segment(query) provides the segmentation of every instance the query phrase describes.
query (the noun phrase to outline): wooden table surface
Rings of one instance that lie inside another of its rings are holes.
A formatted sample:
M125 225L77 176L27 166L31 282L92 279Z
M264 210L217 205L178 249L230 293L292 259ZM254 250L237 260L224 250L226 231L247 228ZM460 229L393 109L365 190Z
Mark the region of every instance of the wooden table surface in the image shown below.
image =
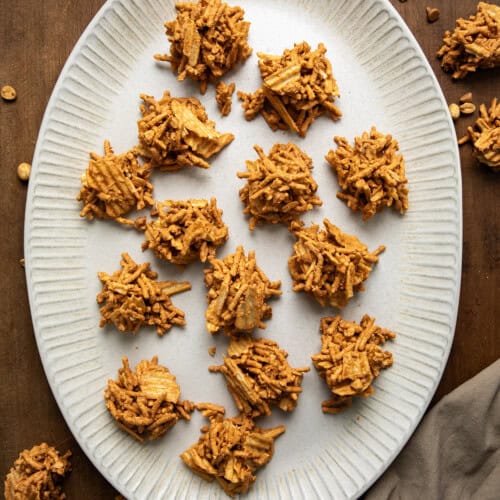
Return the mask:
M0 475L4 476L20 451L42 441L47 441L63 451L72 450L73 472L64 484L69 499L112 499L117 493L89 462L70 433L60 413L44 374L34 338L26 290L24 271L19 262L23 255L23 224L27 185L16 177L16 167L22 161L31 161L43 112L63 64L83 30L104 2L100 0L80 0L73 2L26 0L12 1L0 0L0 86L11 84L17 89L18 99L13 103L0 102L0 212L5 217L0 242L0 258L6 275L1 281L0 319L0 375L2 400L0 416ZM498 203L500 175L476 163L468 145L461 148L463 191L463 265L460 304L455 339L447 366L433 403L497 359L500 354L500 343L497 337L499 266L499 224ZM435 0L430 5L441 9L441 18L433 24L426 22L425 7L430 4L423 0L392 1L421 45L437 76L448 102L457 101L466 91L473 91L474 103L489 102L499 91L499 70L487 71L455 83L441 70L435 55L445 29L453 29L456 17L472 15L477 4L476 0ZM456 124L459 137L473 121L473 117L464 117Z

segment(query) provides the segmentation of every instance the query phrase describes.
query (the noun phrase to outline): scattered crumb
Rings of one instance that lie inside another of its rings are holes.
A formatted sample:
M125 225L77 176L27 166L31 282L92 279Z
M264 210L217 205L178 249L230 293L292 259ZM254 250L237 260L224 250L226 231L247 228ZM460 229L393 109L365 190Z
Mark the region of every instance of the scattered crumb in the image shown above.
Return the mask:
M227 356L223 355L224 363L220 366L210 366L209 371L214 372L220 372L225 376L228 390L235 401L239 411L249 416L254 417L271 414L271 405L277 406L284 411L293 411L296 407L299 395L302 391L301 386L303 374L309 371L309 367L299 368L292 368L287 361L287 352L280 348L276 342L266 339L257 339L253 340L247 336L242 336L235 338L231 338Z
M22 451L7 475L4 487L5 500L66 499L65 495L62 491L62 484L65 477L71 470L69 459L71 452L67 451L63 456L53 447L44 442L28 450Z
M161 336L171 329L173 325L185 325L184 312L174 306L170 297L174 294L190 290L192 285L188 282L157 281L157 273L150 269L150 263L137 264L127 253L123 253L120 264L122 269L110 275L104 272L99 272L98 276L103 286L102 290L97 296L97 304L103 304L100 308L101 318L100 327L113 323L120 332L137 333L142 326L155 326L157 334Z
M345 137L333 137L337 145L337 150L330 150L326 157L336 174L341 191L337 192L337 198L346 201L348 207L355 211L361 211L363 215L363 220L367 220L386 207L391 207L403 214L408 208L408 188L405 170L405 163L397 142L390 134L384 135L373 126L369 133L365 132L354 140L354 146L350 145Z
M281 294L280 281L271 282L256 263L255 252L250 251L247 257L242 246L238 246L235 253L227 256L223 259L210 259L210 268L205 270L205 283L208 289L207 296L208 306L205 314L206 320L206 326L209 333L216 334L221 328L228 336L240 332L250 332L256 328L265 328L264 320L269 319L272 315L272 308L266 303L267 299Z
M230 114L232 106L232 97L235 90L235 83L227 84L220 80L216 87L216 101L219 109L222 115L226 116Z
M146 239L142 245L142 250L151 249L157 257L182 266L197 260L204 262L215 256L216 249L225 243L228 238L228 228L222 220L222 210L217 208L216 199L212 197L211 201L190 199L185 201L181 200L175 201L169 200L157 203L155 208L151 213L155 219L145 224L144 230Z
M126 357L122 358L123 367L118 370L118 380L109 380L104 395L107 408L119 427L141 442L160 438L181 419L190 420L190 414L195 408L194 403L187 401L179 401L180 395L180 388L176 381L176 377L165 367L158 364L158 357L154 356L151 361L145 360L141 361L132 373Z
M141 93L144 104L140 107L142 118L138 122L138 136L140 144L137 148L140 155L151 161L153 167L161 170L174 171L189 166L195 166L203 168L209 168L208 159L234 140L234 135L230 133L222 134L215 130L215 123L209 120L204 107L199 100L193 97L185 98L174 98L166 90L159 102L152 97Z
M472 92L468 92L466 93L460 97L459 102L462 103L466 103L471 102L473 101L473 97Z
M12 101L16 99L17 97L17 93L14 87L13 87L9 85L6 85L1 88L0 93L1 97L6 101Z
M274 453L274 440L286 431L284 426L279 426L272 429L264 429L256 426L254 420L243 414L233 418L224 418L224 409L218 406L203 403L196 406L210 419L210 424L201 429L202 434L198 442L182 453L181 458L192 471L210 483L215 479L229 496L246 493L256 480L255 472L270 461Z
M343 232L326 218L323 222L325 228L320 230L318 225L313 225L305 229L302 224L293 223L291 229L296 239L293 249L293 253L288 262L289 270L293 280L293 290L310 293L323 307L328 305L342 309L354 295L358 291L364 290L363 282L368 279L374 263L378 262L378 255L386 249L382 245L372 252L356 237Z
M375 325L375 318L364 315L359 325L355 322L345 321L338 315L334 317L322 317L320 326L322 345L321 352L312 356L313 363L319 374L326 382L332 392L333 398L322 403L323 413L339 413L351 405L353 396L370 396L373 392L372 382L379 374L381 369L393 365L392 353L381 349L379 345L389 339L393 339L396 335L391 331Z
M199 0L193 3L187 2L176 3L177 17L172 21L165 23L166 32L170 45L170 55L162 55L158 54L154 56L156 60L170 62L173 72L178 74L178 80L182 81L187 77L200 83L200 92L204 94L210 81L211 84L234 67L248 58L253 50L247 45L250 23L243 20L244 10L237 6L231 6L219 0Z
M253 146L259 157L256 161L246 161L247 172L238 172L238 178L247 179L247 183L239 192L241 201L245 204L244 214L250 215L249 227L252 231L257 224L272 223L283 223L288 224L298 219L300 215L323 203L316 194L318 186L311 175L311 171L313 167L311 158L292 142L287 144L274 144L267 157L259 146Z
M24 268L25 266L25 259L23 258L22 257L19 261L20 266Z
M242 102L245 118L252 121L260 112L272 130L291 130L304 138L309 127L320 115L326 114L333 120L338 120L343 113L334 105L334 99L340 95L337 85L332 73L331 63L326 57L326 48L321 42L313 52L308 43L304 42L295 45L293 49L286 49L281 56L270 55L259 53L259 68L263 82L262 86L253 93L238 92L238 96Z
M216 353L216 347L210 347L209 349L208 347L208 352L210 356L214 357Z

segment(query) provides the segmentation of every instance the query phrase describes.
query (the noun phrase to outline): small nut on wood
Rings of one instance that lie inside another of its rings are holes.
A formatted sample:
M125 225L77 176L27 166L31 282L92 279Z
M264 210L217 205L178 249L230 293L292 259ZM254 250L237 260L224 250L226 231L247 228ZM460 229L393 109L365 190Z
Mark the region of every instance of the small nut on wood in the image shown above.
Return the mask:
M0 92L1 98L7 101L12 101L16 99L17 95L15 88L9 85L6 85L1 88Z
M436 8L428 7L426 7L427 22L431 23L435 22L439 19L440 15L440 10Z
M28 181L28 180L30 176L31 169L31 165L29 163L23 162L18 165L17 170L17 174L20 180L24 181Z
M461 104L462 103L471 103L473 99L472 92L467 92L467 93L461 96L459 100Z
M460 104L460 110L462 114L468 115L473 113L476 111L476 107L473 103L467 102Z
M455 103L451 103L449 106L449 111L451 116L453 120L457 120L460 116L461 112L460 107Z

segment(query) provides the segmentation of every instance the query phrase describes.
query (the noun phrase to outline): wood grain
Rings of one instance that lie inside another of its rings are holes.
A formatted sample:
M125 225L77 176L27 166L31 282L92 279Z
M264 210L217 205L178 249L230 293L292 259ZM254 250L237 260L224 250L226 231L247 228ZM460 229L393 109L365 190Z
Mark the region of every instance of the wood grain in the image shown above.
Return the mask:
M12 103L0 102L0 171L2 230L0 241L0 256L6 275L1 279L0 325L0 379L2 383L2 408L0 419L0 475L4 476L20 451L42 441L52 443L63 451L69 448L73 453L73 471L65 485L67 496L72 499L112 499L117 493L95 469L80 449L66 426L53 397L43 371L32 330L23 269L18 261L23 255L23 225L26 190L27 186L17 179L16 170L18 163L31 160L43 112L60 70L82 32L102 4L103 0L81 0L74 2L23 0L16 2L0 1L0 42L2 61L0 65L0 85L11 84L18 90L18 99ZM500 345L496 337L497 330L499 274L498 270L500 221L497 202L500 176L476 164L468 145L461 148L463 188L463 266L461 296L455 340L443 378L437 390L433 403L500 357ZM455 18L473 13L477 2L473 0L448 1L436 0L430 5L441 10L441 18L431 25L426 21L425 8L428 4L422 0L391 1L407 23L421 45L432 66L449 102L455 101L467 91L473 91L474 103L487 102L498 93L500 72L496 70L473 75L460 82L453 82L440 68L434 52L439 48L444 29L453 29ZM472 117L459 119L457 132L459 137L473 121Z

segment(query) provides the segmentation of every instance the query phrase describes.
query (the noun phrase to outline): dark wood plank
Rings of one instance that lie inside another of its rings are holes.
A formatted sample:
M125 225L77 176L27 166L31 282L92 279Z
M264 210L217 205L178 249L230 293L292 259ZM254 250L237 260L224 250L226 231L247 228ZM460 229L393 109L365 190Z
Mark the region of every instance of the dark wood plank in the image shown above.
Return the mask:
M32 330L23 269L18 263L23 254L23 223L26 186L16 178L16 165L22 161L31 161L39 127L47 101L63 64L83 30L102 4L103 0L82 0L71 2L25 0L18 2L0 1L0 44L2 55L0 70L0 85L10 83L17 89L19 97L14 103L0 102L0 184L2 191L0 206L3 227L0 242L0 255L4 270L0 308L0 373L3 406L0 421L0 473L3 477L20 451L42 441L48 441L64 451L69 447L73 452L73 472L64 486L69 499L113 498L117 493L95 469L83 453L67 428L53 397L43 371ZM500 177L473 161L469 145L461 149L463 185L463 222L464 238L461 300L454 344L444 375L435 395L434 402L500 357L500 343L496 340L498 291L498 235L500 231L497 199ZM499 90L499 70L474 75L461 82L452 82L450 77L442 72L435 56L445 29L453 29L455 18L473 13L477 2L473 0L454 2L437 0L431 4L441 9L441 20L428 25L425 15L426 2L422 0L391 1L417 38L430 62L449 102L456 101L465 91L473 91L475 103L489 101ZM458 135L462 134L474 118L463 118L457 123Z

